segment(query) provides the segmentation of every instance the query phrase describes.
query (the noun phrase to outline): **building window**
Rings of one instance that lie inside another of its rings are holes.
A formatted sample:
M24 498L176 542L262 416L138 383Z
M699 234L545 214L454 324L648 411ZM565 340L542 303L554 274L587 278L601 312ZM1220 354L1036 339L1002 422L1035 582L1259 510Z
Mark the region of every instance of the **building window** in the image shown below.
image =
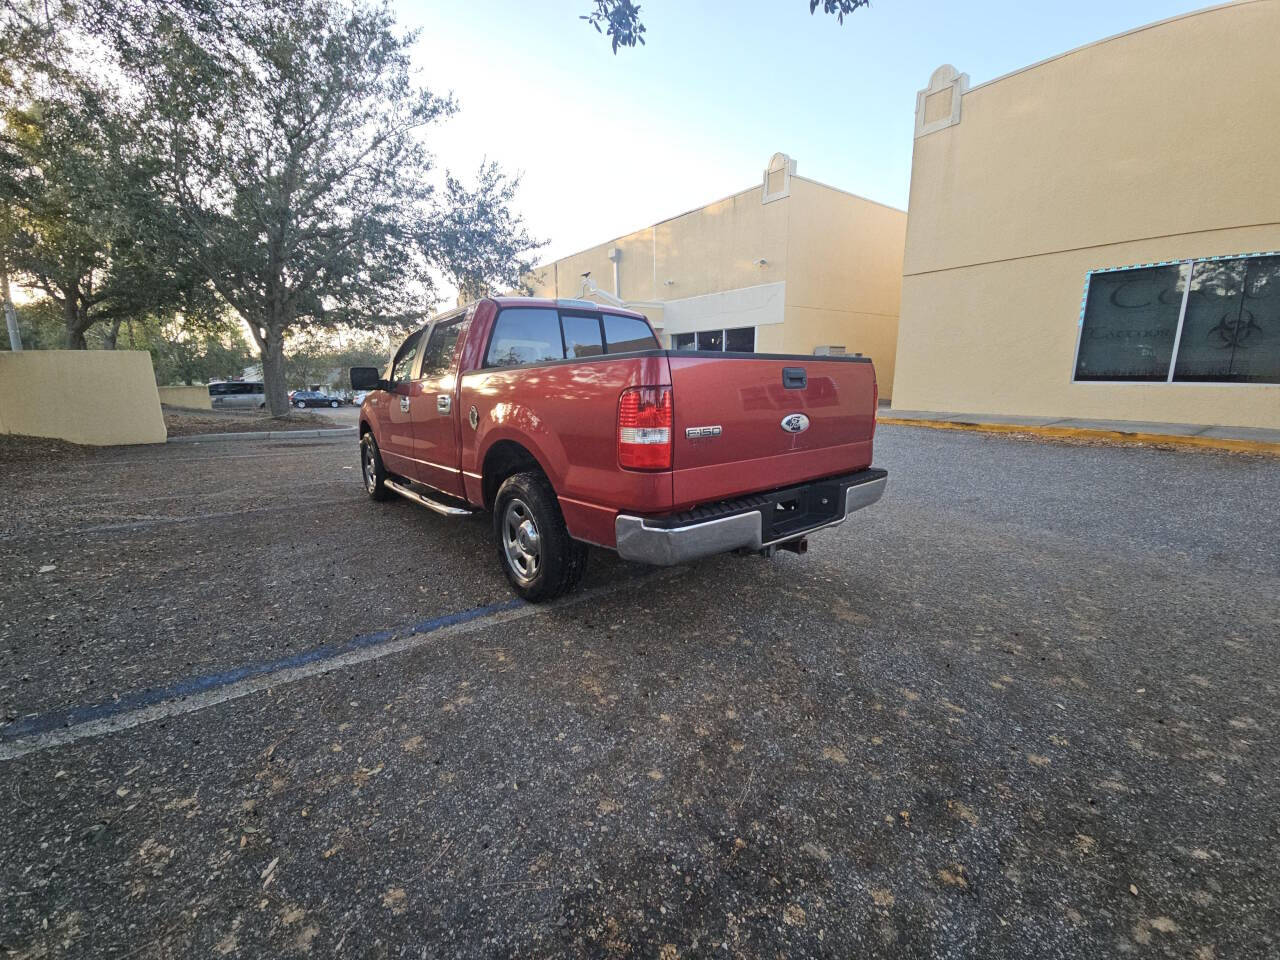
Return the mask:
M1090 278L1076 363L1075 380L1163 381L1167 379L1184 291L1184 265L1173 265L1098 273Z
M1200 262L1193 264L1188 299L1173 376L1173 381L1280 383L1280 255Z
M696 336L696 349L701 352L722 352L724 348L724 332L722 328L721 330L699 331Z
M1166 264L1094 272L1088 277L1074 375L1077 381L1280 383L1280 254L1192 260Z
M753 327L727 329L725 333L725 349L729 352L754 352L755 344L755 331Z
M704 352L755 352L755 327L743 327L700 331L693 333L678 333L672 335L672 348L676 350L694 350Z

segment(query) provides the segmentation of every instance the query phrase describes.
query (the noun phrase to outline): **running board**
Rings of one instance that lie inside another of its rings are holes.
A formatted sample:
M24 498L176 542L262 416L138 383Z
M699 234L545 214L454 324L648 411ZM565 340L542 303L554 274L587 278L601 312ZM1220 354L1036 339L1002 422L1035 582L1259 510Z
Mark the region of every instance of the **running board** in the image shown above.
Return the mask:
M405 485L386 478L384 486L411 501L432 511L445 516L470 516L474 511L470 509L453 506L431 499Z

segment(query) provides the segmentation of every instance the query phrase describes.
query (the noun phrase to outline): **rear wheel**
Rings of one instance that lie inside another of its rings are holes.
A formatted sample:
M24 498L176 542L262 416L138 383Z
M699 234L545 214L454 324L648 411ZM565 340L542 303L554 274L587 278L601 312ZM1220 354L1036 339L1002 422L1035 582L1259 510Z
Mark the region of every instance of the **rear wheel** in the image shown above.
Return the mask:
M295 406L299 409L306 409L306 402L302 400L297 400L299 401L295 401Z
M332 408L338 408L340 404L337 400L331 400L328 405Z
M370 498L376 501L384 501L390 498L392 492L385 487L385 481L387 477L376 442L371 432L366 432L361 436L360 445L362 478L366 492Z
M521 597L532 602L550 600L574 588L585 571L588 546L570 537L552 487L541 473L530 471L512 475L500 487L494 502L494 527L500 561L509 581Z

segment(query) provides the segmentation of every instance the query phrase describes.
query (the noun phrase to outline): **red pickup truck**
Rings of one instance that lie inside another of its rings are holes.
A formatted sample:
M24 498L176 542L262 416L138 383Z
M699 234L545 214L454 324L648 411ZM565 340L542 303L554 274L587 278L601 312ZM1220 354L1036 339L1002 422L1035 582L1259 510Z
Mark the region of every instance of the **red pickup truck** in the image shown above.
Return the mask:
M384 372L372 367L351 368L352 389L370 391L360 410L359 430L363 481L370 497L380 501L395 493L446 516L491 510L500 561L516 592L530 601L548 600L573 587L583 574L589 544L616 550L625 559L664 566L730 550L805 552L809 532L842 523L848 514L880 499L887 471L870 467L878 394L873 366L868 358L664 351L643 315L586 301L502 297L483 300L439 317L407 338Z

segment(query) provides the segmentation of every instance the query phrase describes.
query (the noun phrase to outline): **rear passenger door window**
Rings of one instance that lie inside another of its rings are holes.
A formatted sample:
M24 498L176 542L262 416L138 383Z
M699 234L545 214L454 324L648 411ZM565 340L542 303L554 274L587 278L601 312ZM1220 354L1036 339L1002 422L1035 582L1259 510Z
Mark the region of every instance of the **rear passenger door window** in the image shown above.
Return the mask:
M392 365L391 376L390 380L394 383L406 382L411 379L415 360L416 360L424 331L419 330L408 338L397 353Z
M557 311L549 308L508 307L498 313L485 362L485 367L510 367L564 359L564 348Z
M608 353L620 353L640 351L658 348L658 343L647 323L643 320L637 318L606 314L602 315Z
M451 372L455 352L464 317L460 317L453 320L437 323L432 329L425 349L420 376L421 379L434 379L442 377Z

